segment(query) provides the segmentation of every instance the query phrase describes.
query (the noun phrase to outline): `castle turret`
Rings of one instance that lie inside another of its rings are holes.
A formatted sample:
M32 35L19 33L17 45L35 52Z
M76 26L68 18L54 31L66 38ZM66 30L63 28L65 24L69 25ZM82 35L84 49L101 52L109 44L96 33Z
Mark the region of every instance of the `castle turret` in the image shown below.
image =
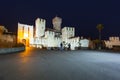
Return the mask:
M56 16L57 17L53 18L52 22L53 24L53 28L58 31L62 31L61 30L62 19L61 18Z
M35 28L36 26L35 37L39 37L43 36L45 32L46 20L44 19L37 18L35 22L35 26L36 24Z

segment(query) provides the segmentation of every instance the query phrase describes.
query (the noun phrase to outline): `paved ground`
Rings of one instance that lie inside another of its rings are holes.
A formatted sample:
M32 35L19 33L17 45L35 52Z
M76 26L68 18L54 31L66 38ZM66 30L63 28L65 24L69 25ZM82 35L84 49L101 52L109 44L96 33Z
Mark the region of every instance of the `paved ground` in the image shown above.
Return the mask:
M43 51L35 49L30 49L24 52L20 52L16 54L14 54L0 55L0 80L120 80L120 54L116 54L107 52L87 51L82 51L84 50L78 51Z

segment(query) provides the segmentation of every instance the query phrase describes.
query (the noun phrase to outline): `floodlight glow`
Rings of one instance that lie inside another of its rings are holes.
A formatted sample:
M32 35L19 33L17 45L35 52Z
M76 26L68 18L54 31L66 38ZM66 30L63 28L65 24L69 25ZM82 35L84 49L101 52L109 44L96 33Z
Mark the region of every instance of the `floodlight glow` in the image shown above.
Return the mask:
M24 35L24 38L28 38L28 34L26 32Z

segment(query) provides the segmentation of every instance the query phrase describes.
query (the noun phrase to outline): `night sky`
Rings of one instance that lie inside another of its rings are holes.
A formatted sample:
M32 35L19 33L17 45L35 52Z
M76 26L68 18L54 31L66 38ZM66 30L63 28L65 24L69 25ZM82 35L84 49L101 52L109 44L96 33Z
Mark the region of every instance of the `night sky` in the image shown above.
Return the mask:
M104 39L108 39L109 36L120 36L120 1L118 0L1 0L0 3L0 25L4 25L7 28L12 32L17 32L17 24L18 22L33 25L35 25L35 19L39 17L47 20L47 27L52 28L52 17L53 19L56 15L62 18L63 20L62 27L67 26L74 26L76 29L76 36L82 36L94 38L98 38L98 32L96 28L96 25L100 23L104 24L104 28L102 32L102 38Z

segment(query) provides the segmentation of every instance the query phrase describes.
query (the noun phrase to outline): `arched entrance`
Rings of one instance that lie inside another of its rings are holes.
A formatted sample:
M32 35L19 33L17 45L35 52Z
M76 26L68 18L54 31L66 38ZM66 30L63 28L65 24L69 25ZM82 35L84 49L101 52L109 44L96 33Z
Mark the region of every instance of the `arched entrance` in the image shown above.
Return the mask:
M22 42L25 46L26 44L26 39L22 39Z

